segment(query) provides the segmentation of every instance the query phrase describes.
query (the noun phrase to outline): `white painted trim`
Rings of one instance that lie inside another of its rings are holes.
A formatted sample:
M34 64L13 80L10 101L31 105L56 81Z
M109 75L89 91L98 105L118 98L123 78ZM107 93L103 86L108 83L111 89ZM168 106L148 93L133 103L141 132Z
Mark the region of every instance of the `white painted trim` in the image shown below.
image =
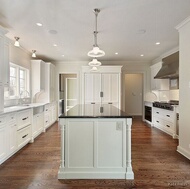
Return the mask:
M177 146L177 152L178 152L190 160L190 152L189 152L180 146Z
M134 179L134 176L131 172L131 174L123 172L112 173L108 172L97 173L89 172L84 172L86 173L80 172L77 173L69 172L66 173L59 170L58 175L58 179Z
M190 22L190 16L188 17L175 27L175 29L179 30L185 25L189 22Z

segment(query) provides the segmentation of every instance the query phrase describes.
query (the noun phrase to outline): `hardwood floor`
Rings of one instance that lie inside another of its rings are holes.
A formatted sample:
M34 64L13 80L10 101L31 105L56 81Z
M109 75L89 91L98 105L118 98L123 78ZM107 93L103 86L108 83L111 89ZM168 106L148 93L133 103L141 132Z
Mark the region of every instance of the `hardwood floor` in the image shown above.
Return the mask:
M33 144L29 144L14 155L0 166L0 189L116 189L139 188L143 189L156 188L160 189L167 188L190 188L190 161L181 155L176 150L177 144L177 140L172 139L171 137L155 128L151 128L147 126L138 118L134 118L132 128L132 163L135 176L135 180L57 180L57 174L60 162L60 133L57 123L48 129L47 132L40 135Z

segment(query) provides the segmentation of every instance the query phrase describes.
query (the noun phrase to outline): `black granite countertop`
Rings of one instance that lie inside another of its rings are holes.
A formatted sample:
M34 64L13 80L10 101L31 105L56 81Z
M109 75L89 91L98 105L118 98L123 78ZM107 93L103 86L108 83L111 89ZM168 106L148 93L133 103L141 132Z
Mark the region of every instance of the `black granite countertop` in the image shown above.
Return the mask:
M112 105L108 104L100 105L102 104L95 104L81 105L81 104L75 106L65 113L59 116L59 118L131 118L133 117L127 114L123 111L117 108Z

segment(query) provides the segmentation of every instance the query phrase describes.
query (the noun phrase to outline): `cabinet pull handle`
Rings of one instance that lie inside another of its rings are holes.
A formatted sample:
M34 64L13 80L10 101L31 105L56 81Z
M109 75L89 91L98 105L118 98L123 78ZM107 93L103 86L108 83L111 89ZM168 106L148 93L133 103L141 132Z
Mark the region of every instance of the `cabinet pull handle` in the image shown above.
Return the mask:
M167 115L167 117L170 117L170 115Z
M24 138L29 135L27 134L21 137Z
M155 121L158 123L159 123L159 121Z
M158 114L159 114L159 112L155 112Z
M171 126L167 125L165 126L169 127Z
M107 103L110 104L114 104L111 102Z
M23 121L29 118L27 117L22 119Z
M95 104L95 102L91 102L91 104Z
M100 92L100 97L103 97L103 92Z

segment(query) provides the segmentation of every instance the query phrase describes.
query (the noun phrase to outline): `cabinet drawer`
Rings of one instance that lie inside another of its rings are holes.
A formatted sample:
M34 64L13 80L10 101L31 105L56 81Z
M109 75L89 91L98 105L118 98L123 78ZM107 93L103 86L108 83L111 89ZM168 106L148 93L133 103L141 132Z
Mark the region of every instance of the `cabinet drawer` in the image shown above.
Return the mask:
M31 110L29 109L30 110L22 111L18 112L18 126L17 130L18 130L26 126L31 124Z
M21 128L18 132L17 130L17 135L18 147L24 146L26 144L31 140L31 125L30 125L26 127L22 129Z
M174 128L174 124L168 121L164 121L164 125L165 129L169 130L173 130Z
M8 120L6 120L10 123L14 122L15 124L17 119L16 118L16 113L12 113L8 115Z
M0 116L0 127L3 127L6 122L6 116Z

